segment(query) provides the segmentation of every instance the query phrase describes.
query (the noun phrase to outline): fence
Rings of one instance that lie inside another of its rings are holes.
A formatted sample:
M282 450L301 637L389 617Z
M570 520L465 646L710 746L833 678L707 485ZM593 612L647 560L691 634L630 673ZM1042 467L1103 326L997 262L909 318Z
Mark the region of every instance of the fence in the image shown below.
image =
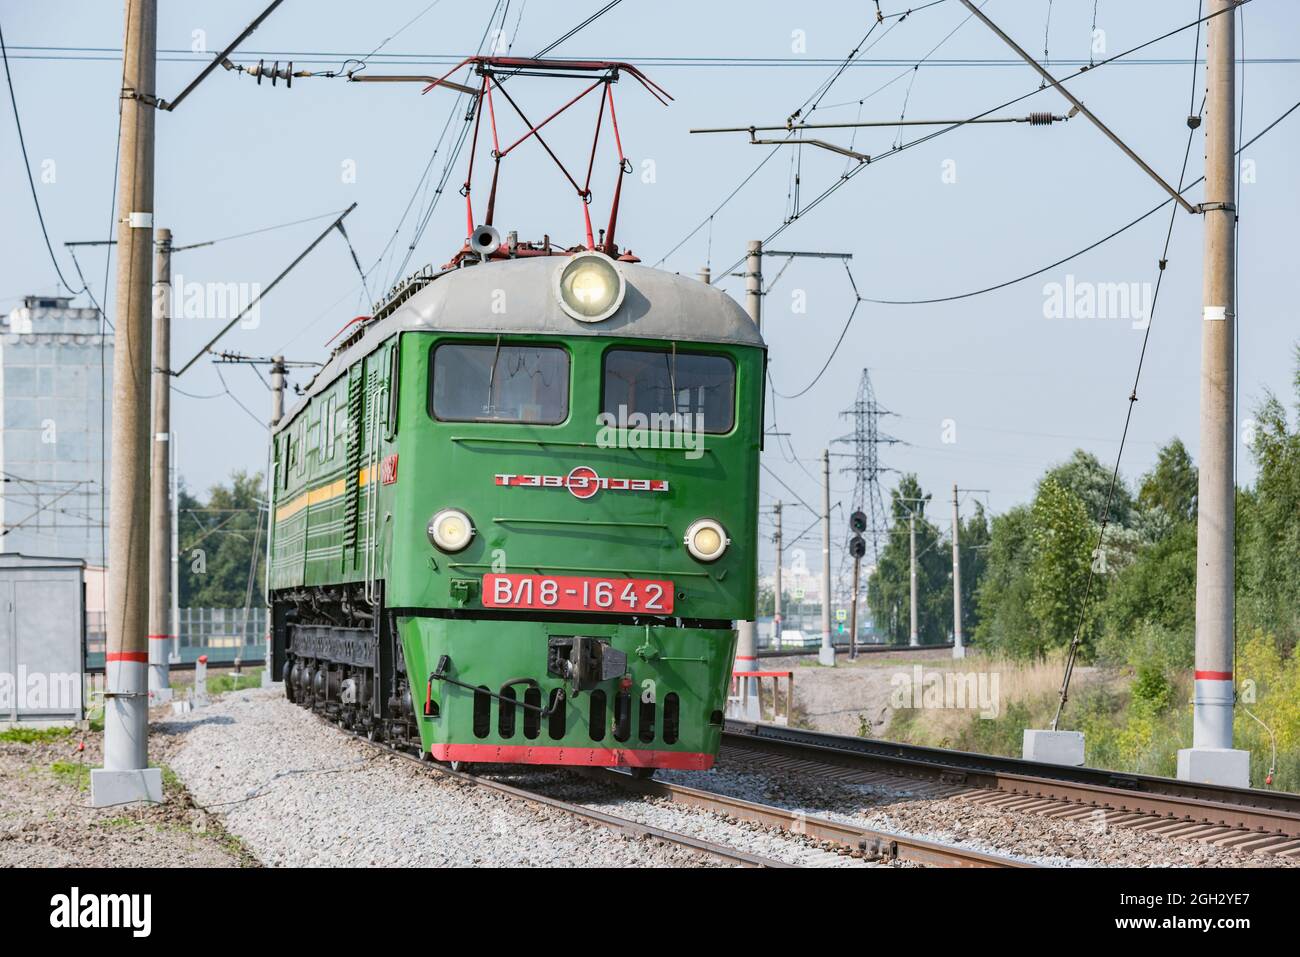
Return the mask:
M200 655L207 655L210 665L233 664L237 656L244 664L256 664L264 660L268 610L264 607L247 608L179 608L179 653L181 666L192 665ZM105 615L102 611L87 614L86 669L92 671L103 671L105 662L106 640ZM168 642L168 653L173 648Z

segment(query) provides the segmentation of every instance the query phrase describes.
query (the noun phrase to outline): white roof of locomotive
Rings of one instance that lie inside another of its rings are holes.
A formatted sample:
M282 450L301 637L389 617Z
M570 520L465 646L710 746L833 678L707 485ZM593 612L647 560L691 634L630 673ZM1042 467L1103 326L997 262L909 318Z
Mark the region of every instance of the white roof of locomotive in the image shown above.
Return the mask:
M565 255L496 260L457 268L441 273L386 317L367 326L361 339L335 354L313 379L302 402L285 415L275 432L288 425L310 398L333 382L341 372L396 333L408 331L474 333L485 335L545 335L640 338L762 347L764 342L743 308L721 290L694 279L633 263L616 262L627 283L623 304L608 320L592 323L575 320L563 310L554 295L554 276L570 259Z
M742 308L729 295L694 279L632 263L615 263L626 279L626 296L620 308L608 320L592 323L575 320L562 309L554 294L554 275L570 261L566 256L537 256L478 264L453 270L427 285L384 321L394 321L402 331L423 331L580 336L612 336L762 346L762 339Z

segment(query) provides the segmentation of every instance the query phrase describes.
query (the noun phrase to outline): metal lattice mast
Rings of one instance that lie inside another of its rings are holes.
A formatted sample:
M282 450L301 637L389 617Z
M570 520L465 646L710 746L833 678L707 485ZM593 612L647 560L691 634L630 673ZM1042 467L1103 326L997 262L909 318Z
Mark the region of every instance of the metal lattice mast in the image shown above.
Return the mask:
M855 482L853 501L854 509L863 511L868 517L866 536L871 545L872 562L878 562L882 539L888 532L889 524L880 481L880 473L893 470L881 464L878 451L880 445L896 444L901 440L880 431L879 420L882 416L895 414L880 406L876 399L868 369L863 369L853 407L840 412L841 416L853 419L853 433L834 440L836 444L852 445L852 464L842 467L841 472L853 474Z

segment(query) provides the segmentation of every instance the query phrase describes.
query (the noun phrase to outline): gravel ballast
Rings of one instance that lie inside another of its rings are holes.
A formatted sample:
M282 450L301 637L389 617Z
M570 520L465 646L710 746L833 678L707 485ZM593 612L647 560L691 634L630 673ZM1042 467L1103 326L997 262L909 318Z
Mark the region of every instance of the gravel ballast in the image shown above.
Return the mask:
M526 803L439 775L353 738L285 700L281 690L259 690L229 694L208 707L171 720L166 729L176 743L170 762L199 804L220 815L225 825L267 866L593 866L618 867L717 866L716 859L651 839L633 839L578 820L560 811Z

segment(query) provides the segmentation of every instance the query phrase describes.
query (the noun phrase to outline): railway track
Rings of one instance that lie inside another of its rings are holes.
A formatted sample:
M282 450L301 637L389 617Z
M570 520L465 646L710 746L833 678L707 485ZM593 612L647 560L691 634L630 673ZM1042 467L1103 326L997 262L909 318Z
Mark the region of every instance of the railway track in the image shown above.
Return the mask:
M700 808L728 817L768 827L775 827L822 842L836 844L855 856L884 863L903 862L928 866L977 868L1032 867L1037 865L1014 858L918 838L908 835L866 828L822 817L814 816L674 783L634 779L629 774L609 769L594 769L582 772L584 776L613 785L627 791L687 806Z
M1083 767L1070 767L761 724L728 721L719 763L742 759L778 773L816 775L845 783L907 789L922 796L966 802L995 810L1039 815L1062 820L1090 820L1112 827L1127 828L1176 839L1201 841L1222 848L1300 860L1300 795L1226 787Z
M349 731L344 732L369 747L413 763L428 773L435 773L521 801L550 808L587 823L631 837L658 840L730 865L754 868L782 868L796 866L784 862L704 840L687 834L668 830L519 787L491 778L452 769L446 765L425 759Z
M729 818L778 829L819 842L837 845L851 855L887 864L900 862L926 866L977 868L1023 867L1037 866L1014 858L845 823L671 783L637 779L624 772L601 768L578 771L581 776L645 797L664 799L679 805L703 809ZM781 868L795 865L648 824L484 776L457 770L347 731L361 743L413 763L429 773L436 773L522 801L542 805L589 823L632 837L654 839L705 855L726 864L763 868Z

